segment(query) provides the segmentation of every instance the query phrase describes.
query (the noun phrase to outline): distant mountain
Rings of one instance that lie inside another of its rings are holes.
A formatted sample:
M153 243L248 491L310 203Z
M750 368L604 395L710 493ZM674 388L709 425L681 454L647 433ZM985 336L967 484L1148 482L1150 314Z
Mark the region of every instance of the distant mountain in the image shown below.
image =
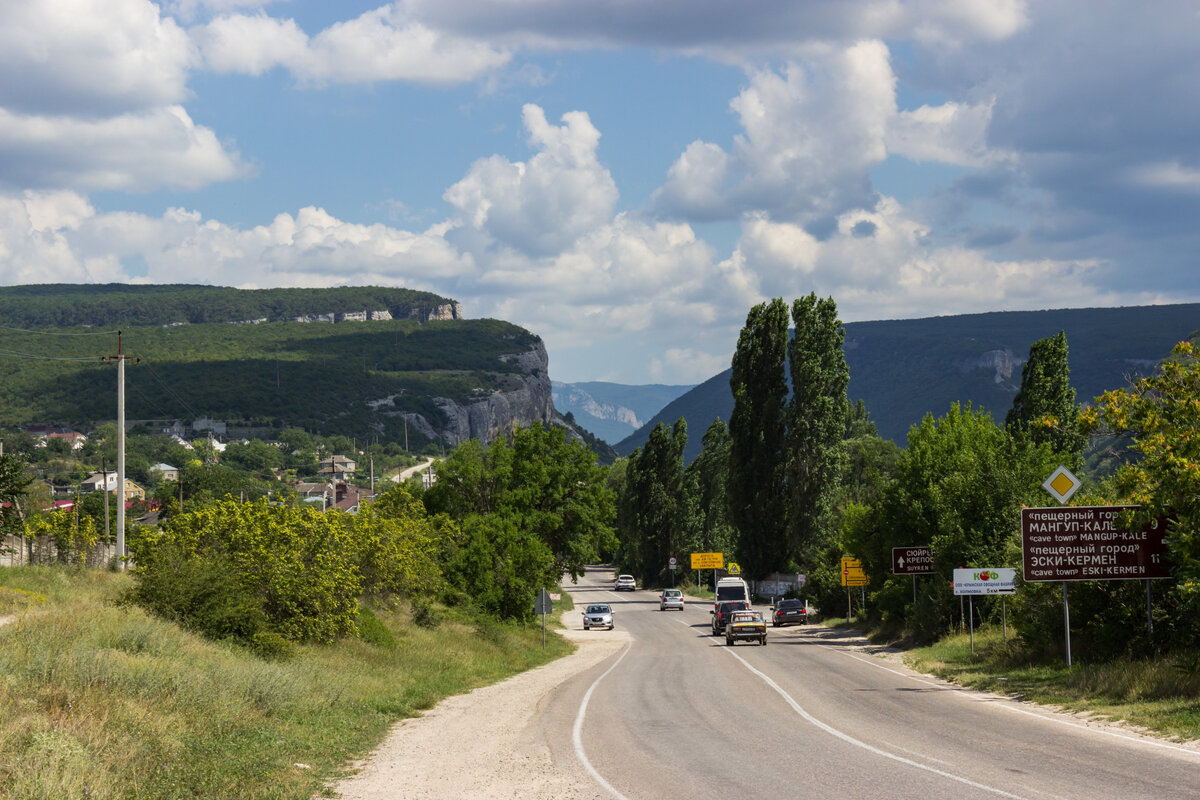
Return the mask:
M567 383L552 381L552 397L555 409L562 414L571 413L578 424L603 440L611 443L621 441L643 426L649 419L671 401L690 390L692 386L662 385L628 385L604 382Z
M1200 304L988 313L903 320L846 323L845 352L850 374L848 393L852 401L862 399L881 436L905 445L908 430L928 413L942 417L954 402L988 410L999 423L1007 414L1020 383L1022 367L1033 342L1063 330L1067 334L1071 380L1080 402L1086 403L1107 390L1127 386L1132 377L1150 373L1177 342L1190 338L1200 327ZM730 370L726 370L676 399L648 421L640 430L614 446L624 456L643 444L654 426L660 421L670 425L681 416L687 420L689 437L685 457L689 462L700 452L703 433L715 418L729 419L733 404L729 386Z

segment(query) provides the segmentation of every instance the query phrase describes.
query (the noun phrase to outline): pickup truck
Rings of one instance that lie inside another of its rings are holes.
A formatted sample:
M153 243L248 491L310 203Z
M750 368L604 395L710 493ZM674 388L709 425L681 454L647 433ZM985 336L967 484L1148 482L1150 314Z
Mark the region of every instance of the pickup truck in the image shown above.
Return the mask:
M761 612L749 610L733 611L725 628L726 646L733 646L736 641L747 639L758 640L761 646L765 646L767 642L767 634L766 625Z

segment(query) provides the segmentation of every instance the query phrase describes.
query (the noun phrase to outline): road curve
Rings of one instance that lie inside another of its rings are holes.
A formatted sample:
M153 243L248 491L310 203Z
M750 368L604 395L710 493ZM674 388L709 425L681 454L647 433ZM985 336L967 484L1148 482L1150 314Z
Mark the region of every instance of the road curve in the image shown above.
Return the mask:
M612 592L612 571L594 569L569 590L577 607L596 600L613 604L617 628L630 633L629 646L564 683L548 696L536 724L559 768L577 773L581 766L596 782L596 796L635 800L666 797L737 796L805 798L868 797L956 800L980 798L1123 800L1145 798L1189 800L1200 796L1200 749L1126 733L1110 726L1087 725L1072 717L991 694L961 689L868 654L860 638L822 627L770 628L767 647L744 643L731 647L710 634L707 604L691 601L683 612L660 612L653 591Z

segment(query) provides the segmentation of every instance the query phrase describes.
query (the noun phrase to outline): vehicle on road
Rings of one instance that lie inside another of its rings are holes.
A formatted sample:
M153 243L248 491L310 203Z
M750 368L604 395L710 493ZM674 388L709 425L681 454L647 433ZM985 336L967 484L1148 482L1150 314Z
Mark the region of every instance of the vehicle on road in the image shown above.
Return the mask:
M726 601L719 604L712 616L712 635L716 636L723 632L729 620L731 614L736 611L750 610L749 604L743 601Z
M622 574L616 578L614 590L617 591L632 591L636 590L636 581L632 575Z
M761 612L750 610L732 612L730 619L726 627L725 634L727 646L733 646L738 640L758 640L760 645L765 646L767 642L767 634L766 625Z
M735 577L725 577L718 580L715 588L714 603L714 612L721 601L743 601L749 606L751 600L747 583L743 579Z
M808 620L806 607L804 601L793 599L785 599L779 601L775 606L771 614L772 626L777 627L792 624L807 624Z
M591 604L587 606L583 616L583 624L584 630L599 627L610 629L614 628L613 612L611 608L608 604Z
M677 589L664 589L660 595L660 611L664 611L670 609L684 610L684 599L682 591Z

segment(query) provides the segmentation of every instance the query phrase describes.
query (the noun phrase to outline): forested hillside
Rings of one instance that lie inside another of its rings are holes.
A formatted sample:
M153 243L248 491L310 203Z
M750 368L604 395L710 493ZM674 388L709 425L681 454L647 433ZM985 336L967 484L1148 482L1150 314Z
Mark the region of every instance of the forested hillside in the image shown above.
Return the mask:
M256 292L200 287L98 287L94 298L84 286L56 287L15 287L0 291L0 307L15 309L24 295L32 306L7 317L0 331L0 426L45 422L81 427L116 418L116 370L102 358L118 354L118 327L121 331L121 354L126 356L126 420L193 419L206 416L236 424L266 427L301 427L317 432L396 441L407 435L415 447L447 423L447 400L465 407L499 393L523 391L538 367L529 361L543 351L538 336L504 321L387 319L358 322L229 324L229 320L279 315L327 314L416 303L436 307L454 302L433 295L389 289L271 290ZM181 324L179 315L214 321ZM535 376L549 396L549 379L543 374ZM73 320L72 326L55 326L55 320Z
M304 289L298 288L250 290L194 285L143 285L109 284L101 285L43 284L0 288L0 318L6 327L29 328L122 325L166 325L184 323L287 321L300 317L339 313L388 310L396 318L419 318L438 308L454 304L452 300L427 292L385 287L341 287L325 289Z

